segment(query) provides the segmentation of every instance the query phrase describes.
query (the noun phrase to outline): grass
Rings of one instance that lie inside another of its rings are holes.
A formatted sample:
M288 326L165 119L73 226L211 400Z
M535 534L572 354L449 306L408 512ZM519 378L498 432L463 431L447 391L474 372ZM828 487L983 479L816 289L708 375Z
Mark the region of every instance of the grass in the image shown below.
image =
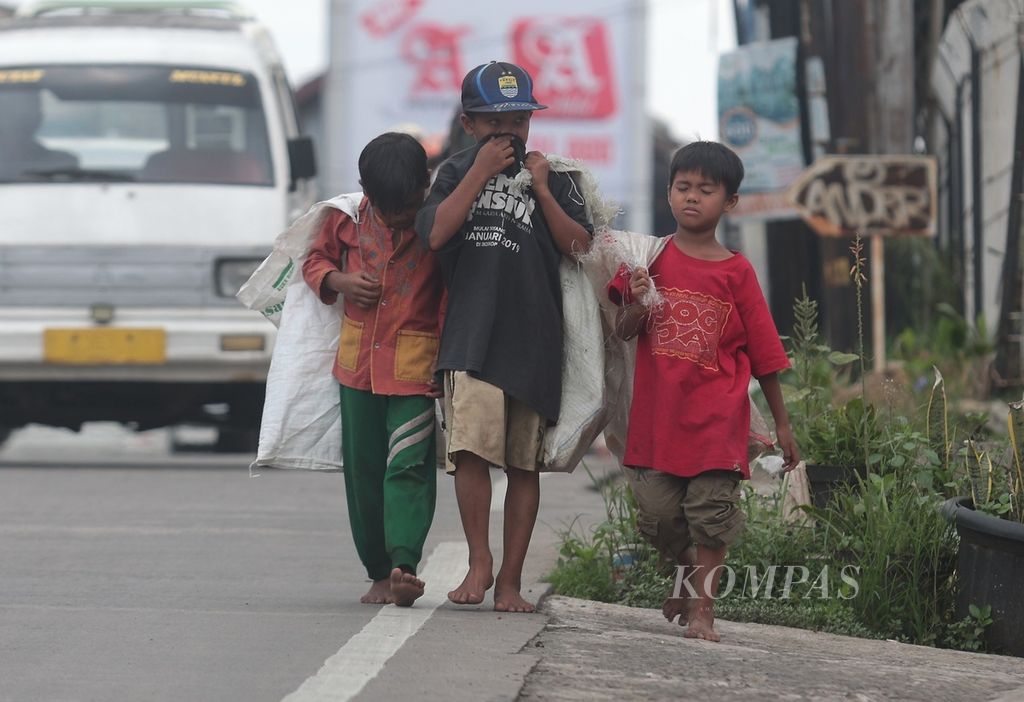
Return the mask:
M872 630L896 639L935 646L947 633L955 607L956 536L953 527L938 511L939 501L934 495L899 480L895 474L883 476L871 474L864 485L852 487L837 494L828 509L812 511L818 521L823 540L830 544L834 558L840 558L858 567L859 592L849 601L859 621Z

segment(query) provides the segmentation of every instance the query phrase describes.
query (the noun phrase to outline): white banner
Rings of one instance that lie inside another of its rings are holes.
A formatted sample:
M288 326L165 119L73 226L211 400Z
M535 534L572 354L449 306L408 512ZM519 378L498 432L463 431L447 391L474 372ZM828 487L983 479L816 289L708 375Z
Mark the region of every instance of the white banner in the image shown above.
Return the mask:
M475 66L493 60L504 60L523 66L534 78L534 97L550 109L534 113L528 149L582 159L598 178L603 192L630 211L630 227L643 226L650 209L650 145L644 112L643 71L643 5L637 0L520 0L507 4L450 0L335 0L332 6L331 69L327 84L328 186L333 193L357 189L357 157L364 145L379 133L396 128L421 130L429 140L444 141L460 103L462 77Z

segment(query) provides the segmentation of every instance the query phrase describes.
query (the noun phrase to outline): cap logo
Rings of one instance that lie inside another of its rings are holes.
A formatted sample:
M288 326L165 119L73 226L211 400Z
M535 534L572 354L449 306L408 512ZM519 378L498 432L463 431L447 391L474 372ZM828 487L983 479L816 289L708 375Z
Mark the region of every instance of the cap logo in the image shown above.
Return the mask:
M498 86L500 91L503 96L510 99L516 97L519 93L519 89L516 77L513 75L503 75L498 78Z

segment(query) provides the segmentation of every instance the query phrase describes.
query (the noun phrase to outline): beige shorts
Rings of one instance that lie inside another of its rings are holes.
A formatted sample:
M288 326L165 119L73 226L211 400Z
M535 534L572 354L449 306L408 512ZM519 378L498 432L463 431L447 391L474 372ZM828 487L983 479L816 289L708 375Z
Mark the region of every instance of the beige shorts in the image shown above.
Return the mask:
M746 517L739 505L741 476L737 472L722 470L707 471L690 479L651 469L626 467L625 472L638 504L638 527L643 536L658 549L664 560L679 564L682 553L694 543L711 548L719 548L731 545L742 533Z
M530 407L506 395L502 390L463 371L446 371L443 408L445 421L446 470L450 473L455 471L455 455L463 450L481 457L490 464L502 468L515 468L532 471L537 469L540 459L546 423L544 419Z

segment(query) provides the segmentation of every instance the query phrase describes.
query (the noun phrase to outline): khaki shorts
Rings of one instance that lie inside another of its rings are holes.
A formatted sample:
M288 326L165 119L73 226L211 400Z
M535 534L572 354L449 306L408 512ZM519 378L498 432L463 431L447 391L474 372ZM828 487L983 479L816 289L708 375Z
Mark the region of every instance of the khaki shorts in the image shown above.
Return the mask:
M446 452L446 470L450 473L455 471L454 455L461 451L467 451L482 458L490 464L502 468L514 468L533 471L539 466L546 423L542 417L528 406L506 395L502 390L463 371L445 371L444 409Z
M641 533L660 553L662 558L673 563L679 563L683 552L695 543L710 548L720 548L733 544L741 534L747 517L738 506L741 476L737 472L722 470L707 471L689 479L652 469L640 468L624 468L639 507L638 526Z

